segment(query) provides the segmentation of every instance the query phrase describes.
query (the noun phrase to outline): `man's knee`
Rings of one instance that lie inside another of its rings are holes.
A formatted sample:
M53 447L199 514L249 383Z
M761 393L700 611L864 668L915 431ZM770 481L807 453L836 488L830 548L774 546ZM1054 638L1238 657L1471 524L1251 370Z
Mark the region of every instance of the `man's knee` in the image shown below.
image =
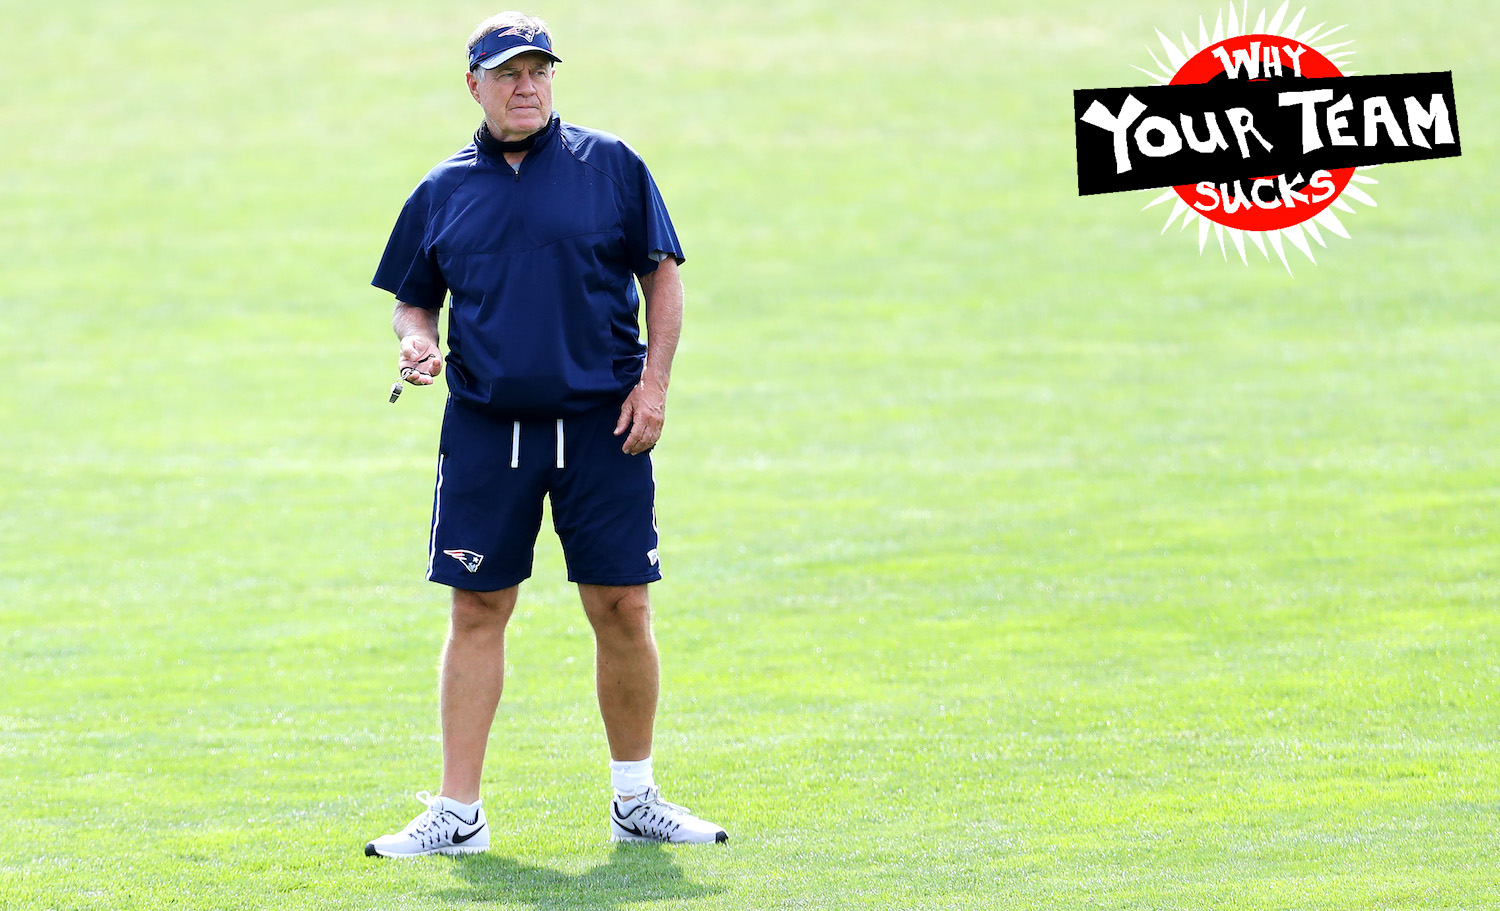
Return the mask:
M454 588L452 601L451 626L455 634L491 632L503 632L516 603L517 587L491 592L480 592Z
M595 586L579 586L586 612L596 632L607 632L634 638L649 636L651 623L648 589L646 585L617 587Z

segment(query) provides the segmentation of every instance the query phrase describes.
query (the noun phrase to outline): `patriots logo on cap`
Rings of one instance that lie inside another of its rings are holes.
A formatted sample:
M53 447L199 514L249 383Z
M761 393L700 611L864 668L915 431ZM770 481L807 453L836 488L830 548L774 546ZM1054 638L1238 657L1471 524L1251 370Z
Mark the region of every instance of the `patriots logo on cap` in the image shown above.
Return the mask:
M461 549L444 550L443 553L459 561L469 573L477 572L485 556L472 551Z
M532 41L540 30L534 26L526 25L514 26L500 33L502 35L518 35L524 38L529 42Z

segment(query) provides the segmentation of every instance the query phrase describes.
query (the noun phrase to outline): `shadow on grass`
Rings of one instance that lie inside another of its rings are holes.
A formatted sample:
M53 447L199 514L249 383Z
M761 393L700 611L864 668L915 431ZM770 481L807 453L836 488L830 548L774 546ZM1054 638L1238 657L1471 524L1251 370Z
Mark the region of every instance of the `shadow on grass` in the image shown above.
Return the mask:
M576 875L524 864L493 851L455 857L455 871L470 882L469 888L443 890L438 896L453 903L501 902L530 905L538 909L582 909L586 911L611 911L640 903L692 899L718 894L724 889L687 881L672 859L670 850L659 845L616 844L608 862Z

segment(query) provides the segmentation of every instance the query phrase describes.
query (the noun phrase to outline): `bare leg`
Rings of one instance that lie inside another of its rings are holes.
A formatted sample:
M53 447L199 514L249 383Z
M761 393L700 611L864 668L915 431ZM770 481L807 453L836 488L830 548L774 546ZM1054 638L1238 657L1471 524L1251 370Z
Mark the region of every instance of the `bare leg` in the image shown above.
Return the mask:
M646 585L618 587L609 586L579 585L580 596L596 637L596 689L612 757L616 761L643 760L651 755L654 723L659 687L659 659L651 629L649 599Z
M443 780L439 794L470 804L479 797L483 764L488 737L503 688L505 628L517 602L518 586L494 592L477 592L454 588L449 634L443 653L440 688L443 753Z

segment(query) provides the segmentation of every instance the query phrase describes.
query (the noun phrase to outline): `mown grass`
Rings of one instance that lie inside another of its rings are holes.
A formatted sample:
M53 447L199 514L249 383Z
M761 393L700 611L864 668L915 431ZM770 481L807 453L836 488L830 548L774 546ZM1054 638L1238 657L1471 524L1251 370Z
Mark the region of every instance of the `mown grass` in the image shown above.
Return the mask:
M563 53L556 98L565 117L625 135L651 162L688 248L689 320L657 463L667 580L654 589L666 676L657 765L670 793L731 829L726 850L628 850L604 840L604 747L590 692L591 643L553 542L545 539L512 634L507 695L492 745L486 802L505 827L488 856L401 864L368 862L359 848L417 810L407 793L436 783L434 660L445 622L443 591L421 581L440 393L414 390L390 407L389 300L365 285L401 199L426 168L465 141L476 115L460 84L460 42L489 7L329 3L198 6L135 1L7 7L0 112L0 310L8 319L0 495L0 776L13 795L0 838L0 905L15 908L445 908L743 908L1480 909L1500 903L1493 868L1497 811L1496 360L1493 64L1483 42L1484 3L1320 4L1307 15L1350 24L1362 73L1454 70L1465 157L1377 170L1376 200L1313 265L1224 264L1127 197L1076 198L1072 176L1071 89L1127 83L1154 28L1185 29L1216 9L1186 2L953 4L921 14L895 4L545 5Z

